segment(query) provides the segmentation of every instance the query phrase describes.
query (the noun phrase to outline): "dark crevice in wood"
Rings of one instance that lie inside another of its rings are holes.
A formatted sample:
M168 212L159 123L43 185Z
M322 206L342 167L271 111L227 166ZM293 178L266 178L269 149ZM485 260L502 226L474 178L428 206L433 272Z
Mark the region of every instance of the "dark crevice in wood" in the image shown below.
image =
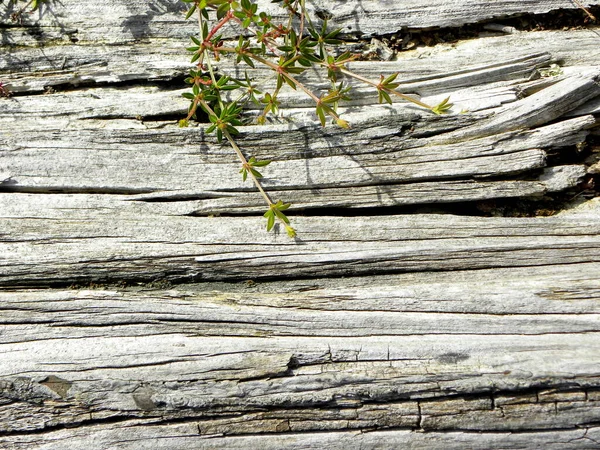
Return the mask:
M140 419L140 417L132 414L133 415L122 415L122 416L100 419L83 420L61 424L52 425L48 425L41 429L31 429L7 431L0 431L0 437L4 437L24 435L41 435L55 431L76 427L80 427L84 426L88 427L92 427L96 425L106 425L117 424ZM149 424L144 423L139 425L144 426L148 426Z
M389 48L395 52L409 51L419 47L429 47L444 43L455 43L480 37L482 33L503 35L502 31L494 31L489 29L489 24L501 25L521 32L534 31L564 30L565 28L574 29L588 29L599 33L598 39L600 44L600 31L594 31L600 23L592 21L586 12L573 3L574 9L560 9L541 14L522 14L509 17L499 17L472 24L466 24L459 27L434 28L430 29L413 29L403 30L393 33L375 36L383 41ZM596 5L585 8L596 18L600 18L600 6ZM355 42L361 42L360 37L354 36ZM352 34L347 37L352 38Z
M505 198L493 200L483 200L468 202L438 203L383 207L347 208L318 207L302 209L295 207L285 213L290 217L296 217L300 216L309 217L329 216L336 217L371 217L401 215L428 214L444 214L475 217L542 217L554 215L569 208L578 197L589 199L600 195L599 191L587 187L589 183L589 178L577 188L563 192L550 194L542 197L527 197ZM224 217L245 217L262 216L262 213L238 213L233 212L215 214ZM185 215L191 217L207 217L213 214L193 212ZM600 176L593 176L594 181ZM598 181L594 186L600 186Z
M225 283L236 284L248 282L248 275L238 274L211 276L204 274L196 275L191 273L200 269L181 268L181 270L167 273L163 270L159 277L153 272L143 276L138 273L132 274L126 278L121 276L117 278L109 275L98 276L80 275L72 275L65 280L50 280L41 275L35 279L30 279L16 283L12 281L7 283L0 278L0 290L36 289L40 288L55 289L86 289L90 286L109 288L139 287L141 283L150 285L164 283L171 287L193 283ZM447 269L443 268L438 269L432 268L425 270L420 268L406 269L365 268L364 270L355 266L354 263L360 264L360 261L351 261L347 263L354 266L351 271L340 268L334 268L330 270L321 265L321 270L318 275L319 279L356 278L368 276L374 277L413 273L442 273L456 270L451 267ZM316 279L312 274L289 274L285 276L262 275L253 277L262 283L287 281L285 282L293 282ZM490 264L483 267L469 267L469 271L510 268L515 266L498 264L494 265ZM596 262L594 259L586 260L582 259L576 262L565 262L551 264L555 266L568 266ZM548 265L543 263L522 265L518 267L537 267L542 268ZM178 255L177 259L184 259Z
M91 187L87 188L66 186L60 187L26 186L20 186L18 182L8 179L0 183L0 193L16 193L47 194L94 194L117 195L128 195L149 194L156 191L154 189L134 188L129 188L125 187L119 188L109 188Z
M167 91L184 89L187 86L184 81L186 74L177 74L169 78L149 80L147 77L141 78L135 78L118 81L96 81L92 79L80 80L75 80L72 82L53 84L47 87L46 91L10 91L11 97L24 97L67 93L70 92L85 91L91 88L101 88L101 87L117 89L123 89L145 87L157 87L161 91ZM176 117L171 115L165 116L147 116L153 120L177 121L186 115L183 110L181 115ZM122 118L122 116L113 117L109 116L99 117L98 118L108 120L114 118Z

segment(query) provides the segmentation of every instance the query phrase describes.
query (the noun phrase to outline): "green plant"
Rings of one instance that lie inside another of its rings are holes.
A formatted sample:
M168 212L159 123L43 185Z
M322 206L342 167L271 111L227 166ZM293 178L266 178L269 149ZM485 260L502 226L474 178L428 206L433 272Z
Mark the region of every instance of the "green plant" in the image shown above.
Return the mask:
M26 4L14 11L10 14L11 20L15 22L22 22L22 18L24 13L28 11L31 13L41 8L41 5L49 1L47 0L22 0L22 3ZM20 3L20 0L6 0L10 13L10 9ZM0 0L0 4L4 3L4 0Z
M350 125L337 113L339 103L350 98L352 88L344 82L344 78L353 78L374 88L380 103L392 103L392 96L414 103L436 114L443 114L451 108L448 98L435 106L430 106L398 91L397 74L383 76L377 81L370 80L348 69L347 64L358 57L347 52L335 55L331 48L343 42L339 40L340 30L330 30L325 19L318 27L307 12L305 0L272 0L287 11L285 23L275 23L272 16L258 9L258 5L251 0L182 0L188 4L186 19L197 17L199 31L197 36L191 36L192 45L187 49L191 54L191 61L197 65L185 80L192 90L182 95L190 101L188 116L180 121L180 126L188 126L190 119L197 118L198 108L207 114L210 124L205 132L215 133L218 141L227 140L237 155L242 165L240 172L244 181L250 177L269 207L264 215L267 220L267 230L271 230L277 220L284 226L289 236L293 237L297 234L284 212L291 206L281 200L273 202L260 183L262 175L257 168L266 167L271 161L259 161L254 157L246 158L233 137L239 133L236 127L242 124L242 111L249 101L261 106L262 110L257 119L258 124L265 123L267 115L279 112L278 96L284 85L304 92L315 103L315 114L323 127L329 118L336 125L347 129ZM247 71L243 80L216 74L213 63L225 55L234 55L237 64L245 64L251 71L258 63L270 69L274 75L273 88L263 93ZM326 92L315 92L301 80L300 75L309 68L320 69L326 73L330 86ZM221 34L223 27L230 24L237 25L240 36L236 43L224 41ZM231 91L239 91L238 97L233 97Z
M539 68L537 72L541 75L540 76L545 78L555 76L561 75L563 72L559 65L555 63L554 63L552 64L551 64L547 67Z

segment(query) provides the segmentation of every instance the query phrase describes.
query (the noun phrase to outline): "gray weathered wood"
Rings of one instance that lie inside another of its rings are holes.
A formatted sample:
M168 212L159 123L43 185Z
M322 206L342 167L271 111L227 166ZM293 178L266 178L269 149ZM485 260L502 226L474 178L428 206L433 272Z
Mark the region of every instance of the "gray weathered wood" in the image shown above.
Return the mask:
M26 29L12 27L3 30L4 42L21 44L11 49L5 59L0 59L0 73L13 91L43 91L45 86L79 85L87 83L120 83L133 80L167 80L186 73L189 67L183 39L194 32L193 26L175 26L178 6L166 3L128 2L125 6L116 1L109 10L113 14L107 17L105 8L94 17L102 17L102 24L80 26L81 17L71 26L56 26L53 32L51 14L45 16L50 22L34 40ZM596 49L598 36L588 30L573 30L561 32L549 31L497 36L462 42L458 45L429 47L402 54L399 61L386 63L354 63L350 66L377 78L380 73L400 72L400 80L409 83L434 75L460 73L467 66L498 65L498 55L511 55L513 59L526 58L536 54L548 53L570 65L597 65L599 61ZM121 14L126 14L127 8L139 11L143 9L148 13L139 15L137 20L126 24ZM64 8L62 20L68 19L79 6L61 4L56 7ZM114 42L109 46L97 43L96 32L103 33L100 43L107 39ZM136 34L144 36L135 46L128 45ZM72 45L71 38L76 29L78 42L87 45ZM404 13L395 15L387 15L397 20L408 16ZM438 4L420 4L420 6L440 9ZM47 39L60 45L39 45ZM368 27L381 26L381 20L377 19ZM361 16L358 21L370 21L369 16ZM458 7L453 12L460 15L465 13ZM530 6L537 9L540 3L535 1ZM85 33L95 33L89 41ZM115 44L120 40L126 41L123 45ZM371 2L374 8L380 2ZM144 28L138 34L136 27ZM518 9L528 5L518 4ZM223 70L229 71L227 63Z
M486 198L520 195L506 187L523 186L522 195L539 195L545 191L543 185L532 186L526 182L514 183L498 182L478 183L469 179L457 183L444 180L496 176L527 171L545 166L545 153L541 148L561 148L583 141L596 120L591 116L572 119L528 131L507 131L518 127L518 123L507 119L527 110L533 123L539 122L548 114L557 115L558 108L551 101L560 92L568 103L578 91L573 80L567 79L550 88L547 97L544 90L496 115L489 123L484 119L471 126L475 117L461 116L442 122L423 112L417 113L401 104L394 108L381 107L376 110L388 119L384 122L372 119L373 108L366 113L346 115L355 127L349 131L332 128L324 132L319 125L298 123L242 128L244 150L258 157L275 161L265 171L265 186L281 191L302 189L302 193L291 193L299 208L309 208L320 202L325 207L351 203L339 197L355 195L353 190L339 190L340 186L357 187L367 195L367 206L378 204L433 203L443 197L445 191L456 192L445 197L447 202ZM153 129L141 124L107 121L102 129L85 126L59 132L65 125L59 120L55 127L39 129L27 123L2 134L2 142L10 151L0 167L11 179L3 188L23 192L60 190L78 192L102 191L123 192L185 191L186 196L196 195L201 198L229 197L237 190L246 201L248 188L239 177L235 156L228 150L206 139L198 128L181 129L173 125ZM457 143L447 143L475 132L491 134L492 129L496 135ZM227 212L225 204L203 207L206 213ZM539 113L541 102L547 102L549 108ZM430 180L439 180L441 190L437 190ZM462 121L468 126L452 132ZM286 137L286 144L280 145L282 132ZM28 105L20 105L20 111L28 111ZM393 199L411 196L407 201ZM240 210L233 203L231 212ZM435 132L434 138L422 137ZM381 186L365 190L364 186ZM457 189L465 191L462 198ZM568 88L563 94L561 85ZM563 189L572 185L563 183Z
M219 217L183 217L164 212L160 203L122 201L116 196L57 195L1 194L2 216L0 222L3 232L0 250L8 256L1 262L0 284L25 286L52 283L74 283L84 280L107 281L165 278L183 280L215 280L354 275L406 271L455 270L496 267L512 267L594 261L600 254L598 217L600 202L590 202L588 215L563 215L545 218L481 218L446 215L382 216L375 221L368 217L295 217L295 224L303 233L296 242L278 233L265 235L262 217L237 218Z
M145 289L0 291L3 359L1 393L12 401L0 407L2 432L11 433L0 442L17 447L43 445L22 432L47 429L47 445L91 445L104 448L123 441L124 448L139 448L171 430L179 437L177 422L191 422L186 437L196 439L249 434L239 442L261 433L295 432L301 449L311 440L310 432L329 430L368 430L375 428L411 428L428 432L399 435L400 442L428 442L437 435L440 447L457 438L443 430L484 431L486 436L499 440L505 430L518 431L542 442L551 442L556 424L584 427L599 416L597 338L599 281L595 274L599 268L596 262L581 265L577 274L564 265L513 269L397 275L377 278L331 279L230 286L203 284L164 290ZM230 448L232 440L218 439L206 442L216 448ZM48 417L48 411L59 407L64 413ZM76 424L79 428L59 430Z
M358 431L319 433L286 433L273 436L268 435L231 437L221 437L217 435L210 435L202 438L197 435L197 429L194 424L156 425L149 427L136 427L134 423L126 425L99 425L91 431L62 430L50 433L51 441L42 448L49 450L64 448L65 445L77 445L83 448L115 448L133 450L152 448L156 449L183 450L199 446L203 449L224 449L243 450L251 448L258 448L266 450L318 450L324 447L335 450L342 450L350 448L409 448L423 450L461 450L465 448L483 450L491 448L529 448L542 447L551 450L576 449L597 449L600 431L597 427L561 431L501 432L475 433L466 431L416 433L404 430L370 430L366 433ZM8 450L39 449L39 439L33 436L23 436L9 442ZM284 430L286 421L273 421L272 428L276 430L278 423Z
M50 1L32 15L23 15L21 25L26 27L32 23L48 29L48 36L41 34L27 36L18 28L7 44L16 44L24 40L36 45L45 40L70 43L74 41L114 44L143 40L154 37L179 39L195 32L194 21L184 22L185 6L176 0L154 0L149 2L142 0L111 0L83 5L75 0ZM539 14L563 8L572 9L578 6L569 0L539 0L516 3L503 0L493 2L458 0L447 2L440 0L425 3L415 0L400 4L391 0L361 0L328 2L320 0L307 3L309 9L331 17L332 26L342 28L345 33L365 36L387 34L403 29L424 29L438 27L456 27L461 25L526 13ZM258 0L261 9L272 12L277 17L284 17L284 12L267 0ZM6 3L1 6L3 23L15 25L10 18L10 12L14 12L15 7ZM581 1L582 6L598 5L598 1Z
M239 163L229 149L203 134L203 124L180 130L175 124L186 112L181 76L191 67L184 48L195 24L182 21L183 4L174 0L48 1L20 24L7 17L7 1L0 6L0 80L16 95L0 99L0 447L10 449L225 449L420 448L425 449L502 448L598 448L600 440L600 279L600 199L584 200L579 184L598 171L579 152L587 138L598 134L599 69L598 28L532 32L483 32L479 38L399 53L386 62L356 61L349 66L370 79L398 71L403 91L433 105L449 95L455 104L450 114L437 117L407 103L379 106L371 89L358 86L353 99L340 110L354 127L345 131L317 125L311 101L289 89L280 94L285 112L263 127L245 126L239 141L246 155L274 160L263 172L271 196L295 203L289 213L300 236L292 241L280 231L265 233L261 197L239 177ZM507 1L400 2L363 0L350 2L320 2L317 6L356 40L344 46L352 52L369 52L366 36L460 25L579 6L566 0ZM480 217L474 210L498 215L494 200L509 204L555 196L576 200L552 217ZM318 90L327 88L318 73L306 72L302 78ZM558 61L561 72L549 77L541 68ZM242 73L224 57L218 69ZM258 111L249 107L245 113L249 121Z

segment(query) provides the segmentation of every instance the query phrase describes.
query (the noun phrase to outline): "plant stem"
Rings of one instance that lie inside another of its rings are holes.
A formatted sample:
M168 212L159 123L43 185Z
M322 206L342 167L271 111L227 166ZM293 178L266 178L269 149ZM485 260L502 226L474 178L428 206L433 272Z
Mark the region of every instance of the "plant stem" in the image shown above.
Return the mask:
M235 141L227 129L222 129L221 131L235 152L243 167L248 167L248 161ZM267 204L269 208L273 207L274 203L262 186L262 184L252 170L248 170L254 184ZM212 81L215 86L217 82L206 47L203 49L200 60L200 64L205 60ZM207 38L203 40L204 43L208 42L220 28L232 18L234 17L230 10L227 15L212 29ZM215 112L205 100L195 100L192 109L187 117L191 117L195 111L199 102L211 115L217 116ZM203 18L200 10L198 10L198 22L201 34L203 27ZM283 225L287 229L291 229L284 220L277 216L277 218ZM219 51L231 52L235 52L235 49L227 49L219 48ZM223 103L219 94L218 99L221 108L223 108Z
M225 128L222 132L235 152L244 167L249 163L248 162L241 150L229 132ZM251 172L253 171L248 171L252 179L254 184L257 188L269 206L274 205L270 197L263 188L260 182L256 176ZM209 114L216 115L213 109L203 100L199 101L203 106L209 113Z
M393 94L403 99L430 110L434 108L418 100L407 95L401 93L393 89L386 88L384 87L380 87L379 83L374 82L351 71L342 67L338 67L338 70L344 74L377 88L378 89L382 89L391 94ZM326 63L321 63L322 66L328 67Z
M251 53L247 53L248 56L265 65L273 69L277 73L287 78L292 82L302 89L310 98L312 98L317 105L321 105L322 103L321 99L317 96L301 82L296 78L287 72L282 73L281 67L257 55ZM327 108L327 113L336 120L338 120L341 118L333 111Z
M202 52L202 56L201 61L205 60L212 82L216 87L217 82L211 62L210 57L207 53L205 47ZM214 35L213 31L221 27L225 22L222 21L229 16L225 16L217 26L210 32L208 38L202 41L207 43L210 39L211 35ZM203 27L203 18L200 9L198 9L198 18L200 30L200 33L202 33ZM218 98L219 106L223 109L223 103L221 98L219 94Z
M209 33L205 40L203 41L208 42L214 36L219 29L227 23L230 19L234 17L232 12L231 10L227 12L227 13L213 28Z
M298 86L310 97L314 100L317 105L321 105L321 100L315 94L296 78L287 72L283 73L278 65L268 60L249 52L245 52L244 54L253 59L271 68L277 73L281 74L286 77ZM421 101L399 92L395 90L383 87L382 89L389 93L397 96L405 100L413 103L430 110L434 108ZM339 71L364 83L380 89L379 84L357 74L342 67L338 67ZM219 47L219 51L227 53L235 53L237 52L235 48L227 47ZM328 114L338 121L339 117L335 112L327 110ZM323 67L328 67L327 63L324 62L320 63Z

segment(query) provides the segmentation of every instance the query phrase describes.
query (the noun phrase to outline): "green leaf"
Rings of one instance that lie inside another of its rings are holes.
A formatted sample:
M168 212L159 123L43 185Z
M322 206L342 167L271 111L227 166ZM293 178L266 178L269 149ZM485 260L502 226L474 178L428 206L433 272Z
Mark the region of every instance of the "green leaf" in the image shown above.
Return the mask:
M285 223L289 225L290 222L286 215L279 210L280 209L275 209L274 212L277 217Z
M276 205L278 210L280 211L287 210L291 205L291 203L285 203L285 204L280 200L279 199Z
M378 89L378 99L379 103L383 103L384 101L390 104L391 105L392 104L392 100L389 94L383 89Z
M271 209L269 209L264 215L265 218L267 218L267 231L271 231L275 223L275 215L273 210Z
M326 120L324 110L322 106L317 106L316 108L316 112L322 126L324 127L326 123Z
M292 88L295 90L296 90L296 85L289 77L285 76L284 75L284 79L287 84Z
M244 55L243 54L242 58L246 64L253 68L255 68L254 62L248 56Z
M185 20L187 20L193 15L196 10L196 5L194 4L188 11L186 15Z
M217 19L220 20L226 15L230 8L230 5L227 3L225 3L218 7L217 12Z
M386 78L382 83L382 84L387 85L391 83L395 80L398 75L398 73L394 73Z

